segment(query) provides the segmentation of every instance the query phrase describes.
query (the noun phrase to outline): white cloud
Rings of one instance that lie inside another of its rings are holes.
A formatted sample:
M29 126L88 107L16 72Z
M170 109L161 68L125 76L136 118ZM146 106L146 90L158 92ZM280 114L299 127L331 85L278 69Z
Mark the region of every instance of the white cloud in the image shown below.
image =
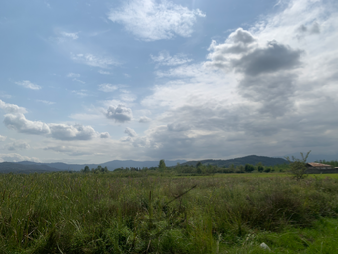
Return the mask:
M116 122L122 123L127 122L131 120L133 116L132 114L132 110L122 105L118 105L117 107L113 106L110 106L105 114L105 115L108 119L112 119Z
M82 75L75 73L70 73L66 76L68 77L73 78L78 78Z
M104 68L108 68L111 66L118 65L119 63L112 59L107 57L102 57L96 56L92 54L75 54L71 53L71 58L76 62L84 64L95 67Z
M173 3L169 1L162 1L159 3L155 0L132 0L124 3L121 7L115 10L111 10L108 16L111 21L123 24L128 31L143 40L150 41L173 38L176 34L183 37L190 37L193 31L193 26L198 17L206 17L199 9L195 10L190 10L187 8Z
M78 35L77 34L79 33L72 33L61 31L60 34L62 37L67 38L74 40L78 39Z
M7 137L5 136L0 135L0 141L5 141Z
M47 105L52 105L56 103L54 102L53 102L45 100L37 100L37 102L39 102L43 103Z
M69 141L74 140L89 140L95 137L96 133L94 129L90 126L85 126L78 124L74 125L60 124L49 124L49 127L51 132L51 136L56 139L61 140L65 140Z
M88 92L87 94L88 91L84 89L80 89L82 90L74 90L71 92L77 95L77 96L84 97L89 96Z
M7 113L14 113L12 114L19 113L27 113L27 110L25 108L17 106L18 105L6 103L4 101L0 100L0 109L4 110Z
M105 92L112 92L118 89L118 86L110 84L101 84L100 86L99 84L99 88L98 90Z
M3 121L7 128L15 130L22 133L33 134L41 135L42 134L48 134L51 132L49 126L46 124L42 122L38 121L33 121L27 120L23 114L19 113L17 114L6 114L4 120L5 121Z
M36 90L40 90L42 87L31 82L27 80L22 80L24 81L16 82L14 83L21 86L22 86L29 89Z
M99 70L98 72L103 75L110 75L111 73L107 71Z
M161 51L158 56L155 56L151 55L151 59L155 62L156 62L160 65L172 66L184 64L192 61L192 60L187 58L187 56L183 54L179 55L172 56L166 51Z
M69 125L71 124L61 124L49 123L49 124L39 121L33 121L27 120L23 114L19 113L15 114L6 114L3 122L7 128L14 130L21 133L39 135L46 135L47 137L51 137L58 140L72 141L73 140L90 140L98 136L98 133L90 126L86 126L79 124Z
M11 154L0 154L0 162L14 162L27 161L40 162L38 158L33 157L23 156L19 154L13 153L9 153Z

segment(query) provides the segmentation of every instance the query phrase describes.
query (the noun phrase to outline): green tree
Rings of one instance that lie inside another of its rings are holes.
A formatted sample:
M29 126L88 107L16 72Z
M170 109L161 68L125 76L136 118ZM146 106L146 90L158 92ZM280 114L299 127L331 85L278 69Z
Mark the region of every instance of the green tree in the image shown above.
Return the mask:
M246 164L244 170L247 172L251 172L255 170L253 169L255 169L253 165L249 164Z
M202 174L202 166L203 166L201 162L198 162L196 166L196 172L200 174L201 172Z
M89 173L90 172L90 168L87 166L85 166L85 168L81 170L83 173Z
M264 169L264 172L269 173L271 170L272 172L271 168L268 167ZM261 172L261 171L260 170L260 172Z
M304 156L302 152L300 153L301 155L301 159L297 159L293 155L291 160L288 156L284 158L290 162L289 167L289 173L298 181L306 177L307 176L306 171L307 167L306 166L306 162L311 150Z
M263 172L264 168L262 163L260 162L259 161L256 165L258 172Z
M166 165L164 159L161 159L159 163L159 167L158 165L159 169L163 169L162 170L166 168Z

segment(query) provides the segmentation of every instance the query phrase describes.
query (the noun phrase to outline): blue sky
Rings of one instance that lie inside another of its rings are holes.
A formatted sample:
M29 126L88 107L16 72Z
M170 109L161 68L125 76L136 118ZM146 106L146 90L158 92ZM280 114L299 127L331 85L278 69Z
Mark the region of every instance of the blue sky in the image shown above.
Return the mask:
M81 1L5 0L0 3L0 119L0 161L15 161L28 160L44 162L62 161L72 163L98 163L116 159L150 160L169 159L225 159L253 154L271 156L284 156L312 150L311 159L338 159L338 82L338 44L338 3L330 0L281 0L277 1L257 0L250 1L192 0L177 1L141 0L119 1Z

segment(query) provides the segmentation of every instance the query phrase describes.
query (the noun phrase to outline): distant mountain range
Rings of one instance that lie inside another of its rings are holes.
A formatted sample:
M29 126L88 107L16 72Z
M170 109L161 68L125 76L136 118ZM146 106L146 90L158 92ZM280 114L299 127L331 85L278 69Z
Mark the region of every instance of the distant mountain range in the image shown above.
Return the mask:
M107 167L111 171L117 168L125 167L136 167L140 168L147 167L157 167L160 161L139 161L127 160L123 161L119 160L114 160L104 163L100 164L68 164L59 162L57 163L39 163L27 161L17 162L6 162L0 163L0 173L7 173L11 172L16 173L30 173L37 172L39 173L57 171L65 171L67 170L78 171L82 169L86 166L89 166L89 168L95 168L99 165L103 167ZM248 156L234 159L224 160L211 160L213 159L205 160L187 161L183 160L165 161L167 167L176 166L178 162L182 165L191 165L196 166L197 163L200 162L205 165L216 165L220 167L228 167L232 164L235 166L249 164L256 165L259 161L265 166L272 166L280 164L289 163L285 159L279 158L274 158L262 156L250 155L252 156Z
M59 162L55 163L38 163L29 161L15 162L6 162L0 163L0 173L7 173L11 172L16 173L25 173L40 172L63 171L69 170L74 171L79 171L85 167L85 166L89 166L89 168L95 168L99 165L103 167L107 167L111 171L117 168L125 167L137 167L141 168L146 167L156 167L159 165L159 161L139 161L127 160L123 161L119 160L115 160L107 162L101 164L68 164ZM173 166L178 164L176 163L182 163L187 162L184 160L177 160L173 161L166 161L166 164L168 167Z
M290 163L288 161L282 158L276 158L263 156L249 155L251 156L247 156L239 158L224 160L213 160L213 159L194 161L190 161L180 164L183 165L191 165L196 166L197 163L200 162L204 165L216 165L220 167L228 167L232 165L236 166L248 164L255 165L260 162L265 166L272 166L286 163L286 164Z

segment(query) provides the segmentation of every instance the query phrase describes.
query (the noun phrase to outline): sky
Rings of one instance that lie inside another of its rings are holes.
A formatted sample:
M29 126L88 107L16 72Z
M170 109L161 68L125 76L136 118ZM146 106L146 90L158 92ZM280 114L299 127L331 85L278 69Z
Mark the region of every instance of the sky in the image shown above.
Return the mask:
M338 160L338 2L334 0L156 0L83 0L79 1L23 0L2 0L0 5L0 161L14 162L26 160L39 162L100 163L112 160L173 160L228 159L250 155L282 157L311 151L310 160Z

